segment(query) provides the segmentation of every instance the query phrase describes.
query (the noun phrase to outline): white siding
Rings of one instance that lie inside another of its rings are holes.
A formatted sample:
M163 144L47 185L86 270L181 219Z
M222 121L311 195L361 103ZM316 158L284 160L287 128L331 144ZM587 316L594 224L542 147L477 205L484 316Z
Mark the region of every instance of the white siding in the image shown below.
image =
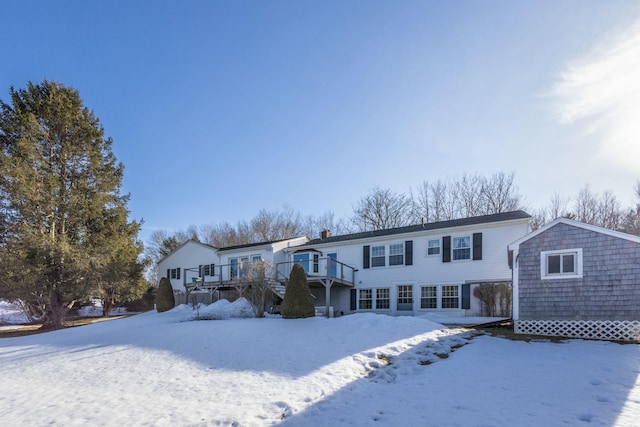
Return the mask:
M189 241L177 249L159 262L158 267L158 273L160 277L167 277L167 269L173 269L180 268L180 279L171 279L171 283L174 290L184 290L184 283L191 283L192 277L198 277L198 265L209 264L218 264L218 257L216 249L195 242ZM188 269L195 269L195 271L185 271Z
M283 249L290 247L294 247L306 243L308 239L305 237L299 237L278 242L233 249L219 252L219 260L222 271L223 280L230 280L229 271L230 260L234 258L238 258L248 257L250 261L253 255L259 255L262 260L275 267L277 263L283 262L287 260L287 256Z
M420 285L438 285L438 300L441 301L441 285L461 285L467 283L491 281L511 281L511 271L508 265L507 245L526 234L529 229L528 219L435 230L332 243L314 245L314 248L322 251L323 255L334 252L338 254L337 260L357 268L354 285L356 289L370 289L385 288L390 288L390 310L375 310L375 302L372 310L394 314L419 314L428 310L420 309ZM473 233L482 233L482 260L459 260L448 262L442 262L442 236L471 236L471 247ZM389 266L389 244L404 243L409 240L413 241L413 265L405 265ZM363 268L363 248L365 246L385 245L385 267L377 267ZM413 311L408 313L397 311L398 285L413 285ZM473 285L471 291L471 306L467 313L461 309L437 309L453 315L476 315L480 313L480 304L473 296ZM439 239L441 246L440 255L427 255L427 242L431 239ZM462 288L459 291L460 305Z

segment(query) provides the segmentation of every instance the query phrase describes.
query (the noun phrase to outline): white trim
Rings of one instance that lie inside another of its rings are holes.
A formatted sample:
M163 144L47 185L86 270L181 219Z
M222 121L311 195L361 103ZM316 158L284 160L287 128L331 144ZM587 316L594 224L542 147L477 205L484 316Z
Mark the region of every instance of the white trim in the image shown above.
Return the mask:
M216 256L218 256L217 251L218 253L218 248L215 247L204 243L193 240L187 240L175 249L168 254L166 255L157 262L156 265L158 265L166 260L176 253L181 249L189 244L195 244L214 251Z
M378 242L387 242L400 239L407 240L423 238L439 238L456 233L459 235L466 234L472 235L476 230L483 229L499 228L520 223L530 223L531 217L506 220L486 222L447 227L423 229L369 237L355 237L350 239L331 241L333 242L318 242L308 246L314 248L319 248L361 244L364 245L372 245ZM477 217L470 217L464 219L471 219ZM362 233L352 233L356 235ZM337 235L331 237L341 237ZM440 221L444 223L449 221Z
M519 249L515 249L513 253L512 266L513 264L512 275L512 316L513 320L519 320L519 264L518 259L519 253Z
M583 253L582 248L575 248L571 249L540 251L540 266L541 280L558 280L579 278L583 278ZM548 257L557 255L561 256L566 254L575 254L574 265L574 272L570 273L565 273L561 272L556 274L548 274Z
M452 263L455 262L461 262L473 260L473 233L469 234L465 234L451 235L450 259ZM464 258L454 259L454 250L466 250L468 249L469 253L469 258ZM469 247L459 248L455 248L454 243L455 239L464 239L468 239Z
M528 334L550 336L561 336L565 337L610 340L640 342L640 321L634 320L625 321L605 320L518 320L514 319L514 332L517 334Z
M441 257L442 253L442 250L441 237L437 237L439 238L427 238L427 251L426 256L429 257ZM431 247L430 248L429 243L433 241L437 241L438 243L438 247L437 245L438 252L433 254L429 254L429 249L434 249L437 247Z
M266 242L254 243L243 245L237 245L217 249L221 256L227 255L232 257L234 253L254 253L261 250L275 252L277 246L287 245L282 248L285 252L301 250L300 246L304 245L308 240L308 238L304 236L300 236L287 239L279 240L271 242Z
M631 241L631 242L640 243L640 237L625 233L604 228L565 218L558 218L551 222L529 234L515 241L508 245L509 250L514 250L522 243L542 233L560 223L584 229L590 231L614 237Z

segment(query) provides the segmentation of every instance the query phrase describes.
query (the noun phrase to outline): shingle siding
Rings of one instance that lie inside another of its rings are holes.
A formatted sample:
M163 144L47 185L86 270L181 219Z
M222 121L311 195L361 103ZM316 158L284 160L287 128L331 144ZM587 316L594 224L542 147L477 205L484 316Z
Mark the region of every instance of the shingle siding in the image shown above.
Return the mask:
M638 320L640 316L640 244L630 241L561 223L559 223L542 233L521 244L519 255L519 293L520 319L526 320L543 319L572 320ZM541 251L583 248L583 278L557 280L541 280L540 269Z

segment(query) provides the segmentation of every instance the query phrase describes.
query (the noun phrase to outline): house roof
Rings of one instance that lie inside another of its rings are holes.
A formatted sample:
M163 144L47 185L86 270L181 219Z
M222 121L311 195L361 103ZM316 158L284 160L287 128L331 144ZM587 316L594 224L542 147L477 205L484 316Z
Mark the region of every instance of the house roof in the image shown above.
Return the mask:
M158 261L158 264L165 260L165 259L169 257L188 244L196 244L204 247L209 249L218 250L216 247L200 242L191 239L186 241L179 246L175 249L166 255Z
M277 240L271 241L267 241L255 243L244 244L225 247L218 249L218 252L221 252L233 250L253 247L270 245L281 242L298 239L305 236L299 236L297 237Z
M636 243L640 243L640 237L625 233L597 226L566 218L558 218L553 221L515 241L508 246L509 250L514 250L521 244L539 235L560 223L607 235L614 237L631 241Z
M307 242L304 246L311 246L321 244L347 241L386 236L397 235L422 231L430 231L458 227L485 224L507 221L532 218L529 214L521 210L502 213L450 220L434 222L388 229L362 232L328 237L323 239L319 238Z

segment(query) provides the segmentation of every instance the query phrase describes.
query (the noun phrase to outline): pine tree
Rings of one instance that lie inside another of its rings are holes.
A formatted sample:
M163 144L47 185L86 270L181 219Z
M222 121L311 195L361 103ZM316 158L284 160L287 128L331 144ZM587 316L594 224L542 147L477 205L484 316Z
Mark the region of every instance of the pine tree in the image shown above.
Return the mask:
M294 264L286 287L284 299L282 305L282 317L290 319L312 317L315 315L315 308L308 284L306 274L300 264Z
M0 201L6 229L0 233L0 251L1 271L0 296L23 301L43 320L43 328L61 329L67 311L75 302L90 297L100 276L104 277L107 266L113 263L114 251L107 248L122 247L122 239L134 245L139 222L128 222L126 206L129 197L120 195L123 167L111 152L112 140L104 137L104 131L98 119L84 104L76 90L58 83L44 80L41 84L29 83L26 89L10 89L11 104L0 101ZM138 249L127 252L128 263L137 263Z
M143 250L143 245L136 238L140 228L140 223L126 221L127 211L123 206L105 214L101 232L93 238L95 252L101 255L93 258L91 271L92 295L102 300L103 316L107 317L114 305L132 301L141 298L149 287L149 283L142 278L147 261L140 262L138 259Z

